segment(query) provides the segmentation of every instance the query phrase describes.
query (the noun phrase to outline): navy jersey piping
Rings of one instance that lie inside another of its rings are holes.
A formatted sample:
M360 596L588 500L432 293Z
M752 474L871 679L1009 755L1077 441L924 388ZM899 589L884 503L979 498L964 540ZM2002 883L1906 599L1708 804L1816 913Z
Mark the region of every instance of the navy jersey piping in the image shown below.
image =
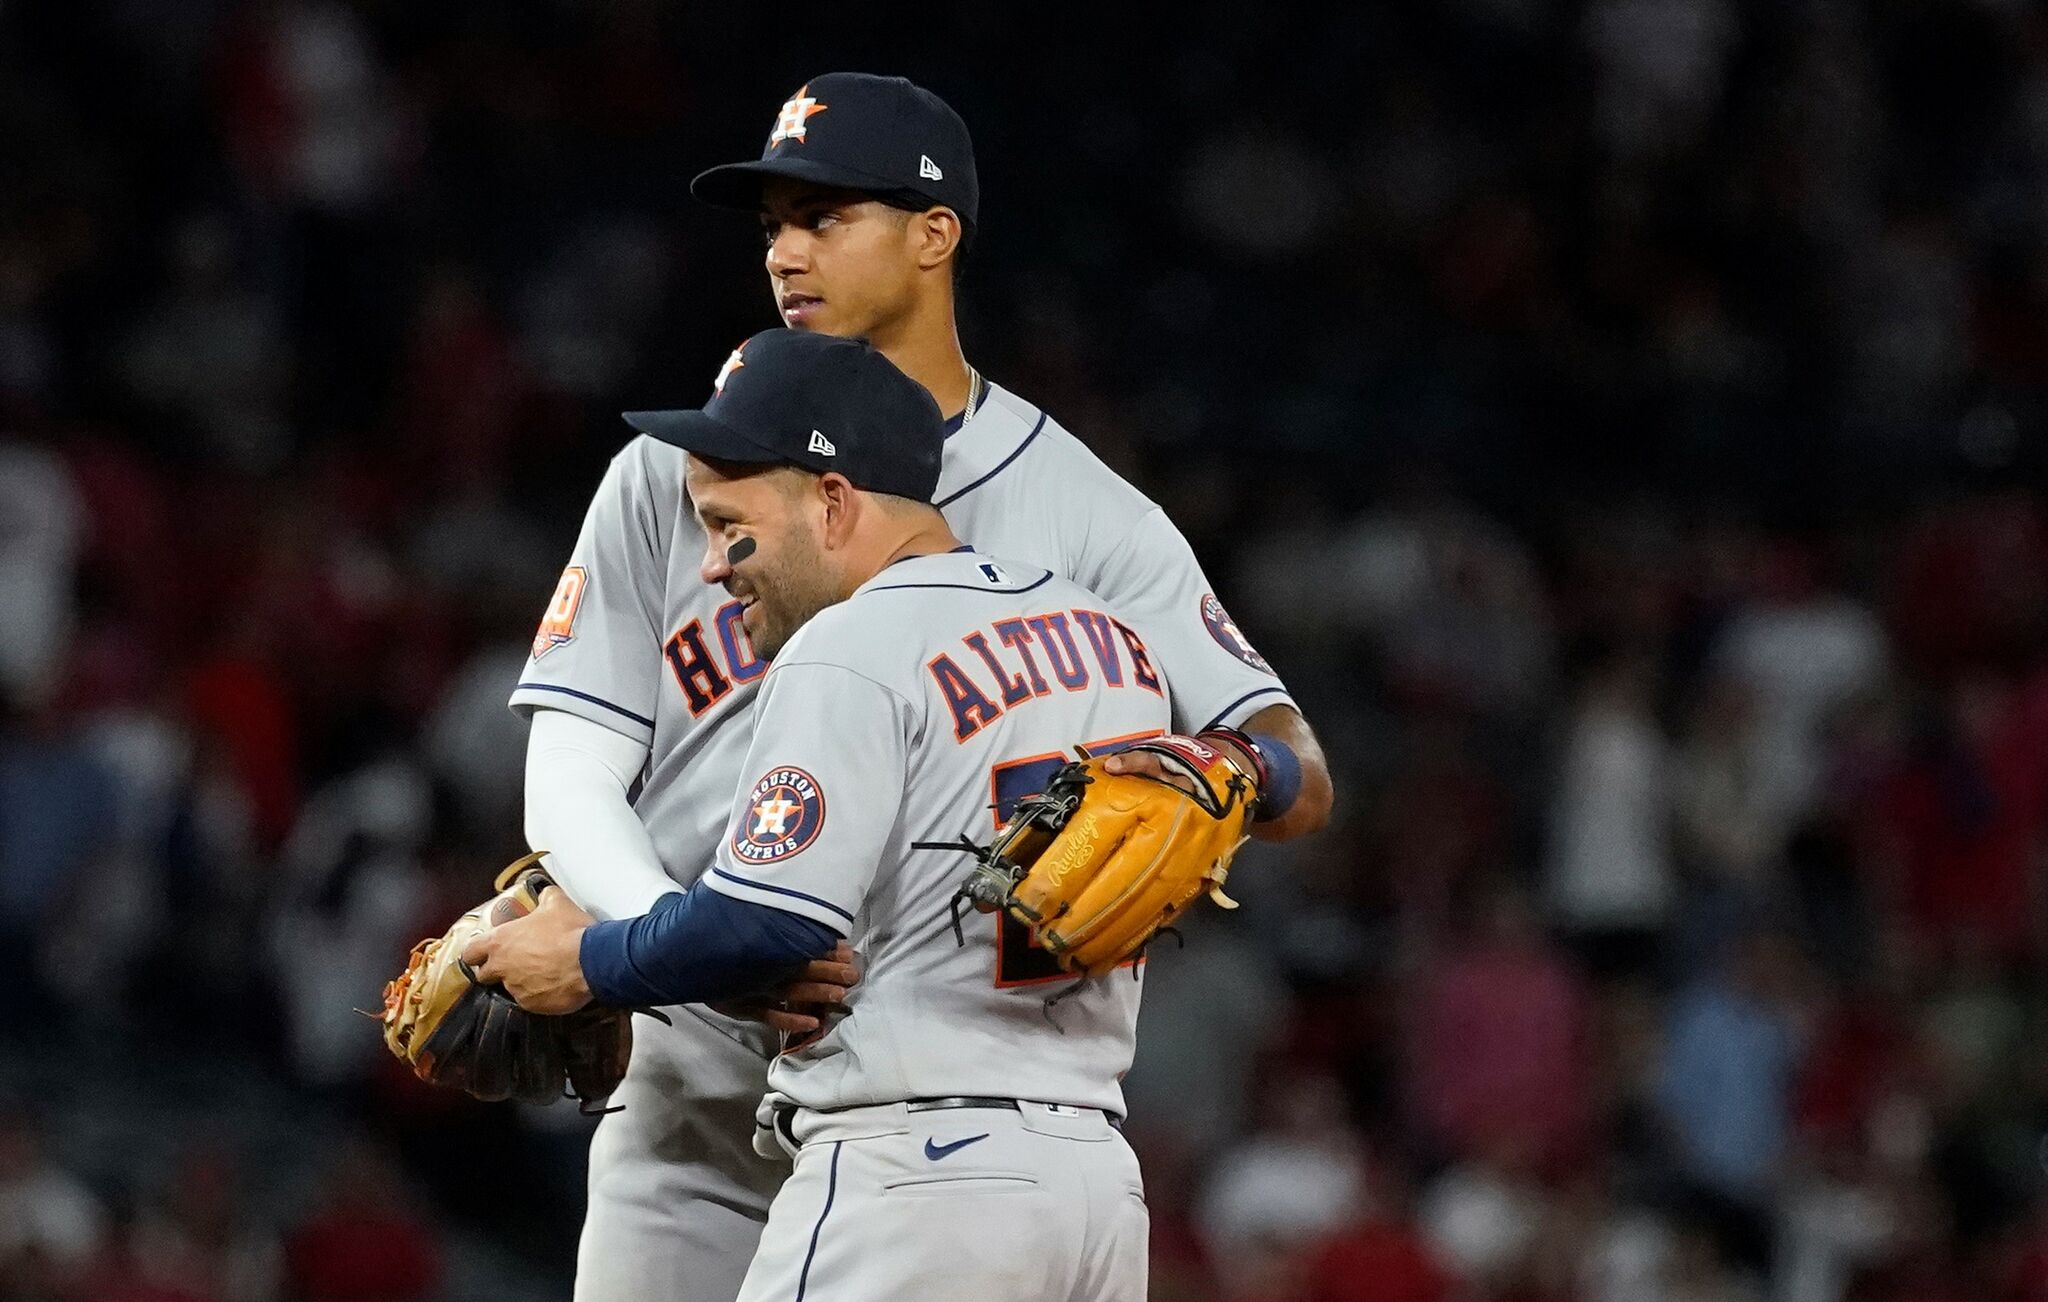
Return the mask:
M1005 470L1035 441L1049 418L1042 410L1037 422L1024 440L1006 457L985 475L948 496L934 503L938 508L944 508L987 483Z
M515 692L530 690L560 693L610 710L651 730L656 726L654 721L596 696L567 687L544 683L522 682L515 686Z
M1284 696L1288 693L1284 687L1275 686L1257 689L1240 697L1221 710L1208 724L1203 725L1203 730L1215 727L1225 718L1245 703L1264 695L1272 694Z
M866 594L895 590L934 589L951 589L1000 595L1019 595L1030 592L1043 585L1055 576L1048 570L1041 578L1021 588L1000 588L954 583L896 584L865 589Z
M827 1197L811 1235L809 1247L799 1278L795 1302L803 1302L807 1289L809 1273L816 1254L822 1229L836 1198L837 1169L843 1141L836 1141L833 1147L832 1160L829 1168Z
M741 886L788 896L814 904L846 919L850 925L853 921L853 914L826 900L797 890L747 878L728 871L719 866L712 866L711 873Z

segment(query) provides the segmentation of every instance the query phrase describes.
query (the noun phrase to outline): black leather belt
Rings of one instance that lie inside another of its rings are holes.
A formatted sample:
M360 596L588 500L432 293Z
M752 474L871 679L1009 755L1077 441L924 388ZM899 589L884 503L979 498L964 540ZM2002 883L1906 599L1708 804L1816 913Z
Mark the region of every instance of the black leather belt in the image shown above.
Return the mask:
M905 1105L907 1113L960 1109L1001 1109L1021 1111L1019 1100L988 1096L950 1096L944 1097L908 1100ZM1104 1112L1104 1116L1112 1127L1120 1131L1123 1123L1123 1117ZM1081 1108L1080 1111L1095 1112L1094 1108Z
M1016 1099L984 1096L950 1096L934 1098L914 1099L906 1102L906 1110L910 1112L921 1112L960 1109L1002 1109L1021 1111L1019 1103Z
M906 1112L923 1112L962 1109L999 1109L1022 1112L1019 1100L990 1096L948 1096L905 1101ZM803 1145L794 1133L792 1123L797 1108L783 1103L774 1110L773 1124L785 1140L787 1148L792 1152ZM1113 1129L1122 1130L1123 1118L1113 1114L1103 1113ZM1081 1109L1088 1112L1096 1109Z

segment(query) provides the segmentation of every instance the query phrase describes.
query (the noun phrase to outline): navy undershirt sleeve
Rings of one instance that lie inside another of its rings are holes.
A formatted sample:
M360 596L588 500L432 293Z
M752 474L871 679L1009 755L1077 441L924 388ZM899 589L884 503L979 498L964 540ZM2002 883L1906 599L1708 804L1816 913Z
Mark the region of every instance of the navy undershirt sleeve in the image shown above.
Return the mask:
M596 923L585 930L580 949L582 972L596 1002L622 1007L645 1007L714 1001L769 990L809 961L829 955L840 938L833 930L807 917L713 891L699 882L684 893L665 894L644 916Z

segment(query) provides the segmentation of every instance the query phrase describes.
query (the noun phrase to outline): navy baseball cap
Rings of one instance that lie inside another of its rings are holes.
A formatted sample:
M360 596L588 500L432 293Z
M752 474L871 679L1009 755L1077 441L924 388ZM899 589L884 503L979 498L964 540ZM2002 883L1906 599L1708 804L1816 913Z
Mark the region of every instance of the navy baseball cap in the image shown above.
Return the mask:
M635 430L708 458L725 462L792 465L820 474L837 471L859 488L930 503L938 485L946 424L931 394L865 341L777 327L753 336L736 348L718 374L711 399L701 409L629 412L623 417Z
M869 193L898 207L944 206L953 209L968 231L978 222L978 181L971 141L964 120L937 95L903 78L844 72L818 76L799 88L781 108L759 160L713 167L691 181L691 194L710 205L758 211L764 179L776 176Z

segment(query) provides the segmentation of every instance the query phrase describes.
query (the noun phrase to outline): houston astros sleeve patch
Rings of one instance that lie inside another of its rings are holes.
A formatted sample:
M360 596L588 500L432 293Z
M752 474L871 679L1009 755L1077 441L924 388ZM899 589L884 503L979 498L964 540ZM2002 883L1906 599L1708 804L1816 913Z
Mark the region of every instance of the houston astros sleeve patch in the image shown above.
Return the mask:
M789 765L772 768L752 787L745 815L735 824L731 847L741 864L759 865L779 861L801 852L815 840L825 821L826 805L822 787L807 771Z

